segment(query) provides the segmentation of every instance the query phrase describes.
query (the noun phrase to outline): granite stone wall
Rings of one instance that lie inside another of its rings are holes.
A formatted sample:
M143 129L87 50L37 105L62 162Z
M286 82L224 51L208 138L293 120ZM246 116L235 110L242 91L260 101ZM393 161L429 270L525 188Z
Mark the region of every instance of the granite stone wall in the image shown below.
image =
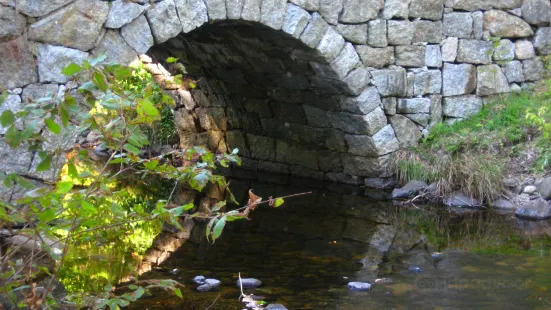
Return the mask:
M198 87L189 91L166 83L165 87L179 102L175 115L183 146L203 144L218 152L239 147L246 168L340 182L361 183L365 177L389 176L388 166L397 150L414 144L436 124L442 121L451 123L477 112L490 96L523 90L545 76L544 56L551 54L551 4L549 0L167 0L160 1L39 0L0 0L0 84L11 92L7 102L0 109L18 110L28 99L77 87L59 72L67 64L104 52L112 62L129 63L140 55L157 78L170 81L170 76L163 61L168 56L178 57L189 75L198 81ZM3 171L18 169L32 176L32 153L13 159L14 152L3 147L0 151L0 163Z

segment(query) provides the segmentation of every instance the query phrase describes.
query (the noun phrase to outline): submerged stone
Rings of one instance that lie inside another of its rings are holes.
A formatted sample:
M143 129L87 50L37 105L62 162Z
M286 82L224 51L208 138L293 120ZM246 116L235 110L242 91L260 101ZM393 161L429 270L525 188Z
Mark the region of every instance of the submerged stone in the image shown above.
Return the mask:
M392 197L393 199L402 198L408 198L417 195L421 191L427 187L426 183L422 181L413 180L409 182L403 187L394 189L392 193Z
M262 285L262 281L259 280L254 278L242 278L236 282L237 287L250 288L256 288Z
M371 284L362 282L349 282L347 285L350 290L355 291L369 291L371 287Z
M551 205L545 200L539 197L538 199L525 202L521 205L519 209L515 212L515 216L523 219L532 220L543 220L551 218Z

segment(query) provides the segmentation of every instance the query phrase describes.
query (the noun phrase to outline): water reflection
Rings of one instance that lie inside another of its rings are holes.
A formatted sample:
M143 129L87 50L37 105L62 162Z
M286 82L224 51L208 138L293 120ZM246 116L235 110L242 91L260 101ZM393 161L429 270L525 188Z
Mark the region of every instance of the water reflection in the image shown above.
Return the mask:
M390 308L408 309L427 308L543 308L551 306L550 293L551 251L551 230L548 222L531 223L517 220L509 215L469 212L459 214L438 208L409 209L393 207L391 203L366 197L363 188L343 186L321 187L317 184L303 183L275 178L273 182L260 182L256 179L232 181L233 192L243 201L249 188L262 197L280 196L311 190L313 194L286 201L285 205L277 209L260 208L252 214L251 221L234 222L228 225L222 237L212 246L205 241L205 224L197 223L190 232L189 240L178 238L179 249L172 244L170 250L155 249L165 260L157 266L151 261L151 271L144 273L141 278L173 278L186 284L183 300L163 294L144 299L133 305L133 309L204 309L215 303L210 309L241 309L242 305L237 300L240 290L234 285L239 271L245 277L254 277L264 281L264 286L251 292L264 296L266 301L284 304L290 309L367 309ZM199 274L221 280L223 284L218 292L198 293L190 279ZM371 291L363 293L349 292L345 284L350 281L372 281L382 277L391 278L393 283L375 286ZM423 272L410 271L411 266L421 268ZM384 197L384 193L375 196Z

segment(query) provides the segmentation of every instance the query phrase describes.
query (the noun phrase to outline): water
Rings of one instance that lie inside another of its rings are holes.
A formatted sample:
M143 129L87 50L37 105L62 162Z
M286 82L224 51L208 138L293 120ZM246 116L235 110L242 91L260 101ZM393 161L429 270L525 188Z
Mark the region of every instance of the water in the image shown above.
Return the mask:
M185 284L183 300L160 291L131 305L133 309L235 309L243 309L243 304L238 301L240 292L235 283L239 272L244 277L253 277L263 281L263 287L245 292L263 296L266 302L283 304L290 309L449 309L453 308L536 309L551 308L551 222L521 222L512 216L477 212L463 212L459 214L438 207L408 208L397 208L388 203L365 197L362 189L345 187L327 188L266 184L248 181L233 181L234 192L242 197L250 187L259 195L265 197L313 190L313 194L289 200L279 209L259 208L253 213L250 221L234 222L228 225L222 237L213 245L206 243L204 225L195 225L189 239L160 266L142 275L143 279L175 278ZM198 274L222 280L222 285L218 291L199 293L191 279ZM345 285L350 281L373 281L382 277L392 279L392 284L376 285L368 292L350 292ZM424 272L411 272L409 267L420 267ZM435 251L440 253L435 259L431 256ZM386 193L375 193L382 197Z

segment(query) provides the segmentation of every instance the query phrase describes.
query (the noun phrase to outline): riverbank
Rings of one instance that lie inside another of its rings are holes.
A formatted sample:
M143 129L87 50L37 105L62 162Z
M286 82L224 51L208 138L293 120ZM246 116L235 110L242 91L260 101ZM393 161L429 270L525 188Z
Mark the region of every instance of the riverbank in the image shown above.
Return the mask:
M551 113L549 107L551 103L551 81L545 81L529 91L498 97L486 103L481 111L462 121L451 124L445 122L435 127L429 135L416 146L402 152L398 155L394 166L396 179L402 185L414 180L431 184L430 190L432 198L444 203L459 192L472 200L471 205L502 207L514 209L525 202L539 198L550 199L546 188L544 195L540 195L542 183L551 172L551 146L550 127ZM411 193L397 198L420 194L418 189Z

